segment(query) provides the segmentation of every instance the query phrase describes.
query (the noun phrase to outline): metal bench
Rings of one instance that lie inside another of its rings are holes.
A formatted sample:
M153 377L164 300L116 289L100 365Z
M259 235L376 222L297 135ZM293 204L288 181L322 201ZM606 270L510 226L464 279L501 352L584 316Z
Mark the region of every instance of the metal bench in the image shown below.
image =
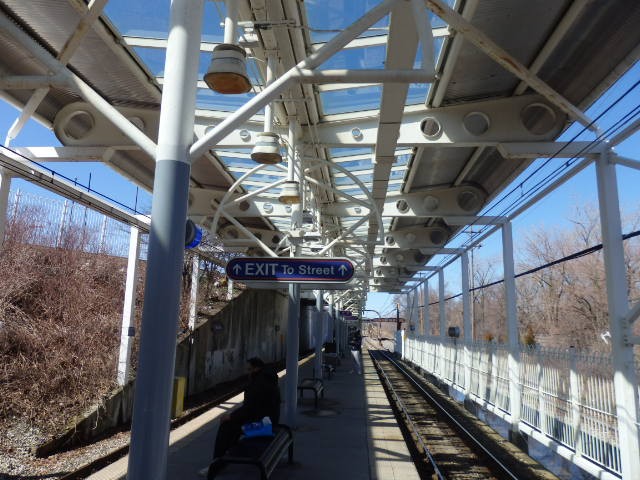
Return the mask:
M300 398L303 398L303 394L304 390L310 390L315 394L314 408L318 408L318 394L322 397L324 396L324 388L323 383L321 379L311 378L304 378L300 383L297 388L299 393Z
M331 379L331 374L335 372L335 366L331 364L325 363L322 364L323 374L326 374L327 378L330 379Z
M216 459L210 464L208 472L207 479L211 480L215 478L225 465L234 464L245 464L254 465L260 470L261 480L267 480L287 450L288 452L288 462L293 464L293 434L291 429L287 425L279 424L273 427L275 435L262 437L244 437L235 445L222 457Z

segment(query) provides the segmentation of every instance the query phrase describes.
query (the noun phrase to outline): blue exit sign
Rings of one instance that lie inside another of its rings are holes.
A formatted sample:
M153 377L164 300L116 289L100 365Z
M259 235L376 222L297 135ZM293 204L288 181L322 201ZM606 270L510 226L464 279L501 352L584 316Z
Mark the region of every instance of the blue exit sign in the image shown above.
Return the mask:
M354 275L354 267L350 260L342 258L267 258L236 258L231 260L226 267L227 276L233 280L244 281L284 282L291 283L315 283L319 282L338 283L348 282Z

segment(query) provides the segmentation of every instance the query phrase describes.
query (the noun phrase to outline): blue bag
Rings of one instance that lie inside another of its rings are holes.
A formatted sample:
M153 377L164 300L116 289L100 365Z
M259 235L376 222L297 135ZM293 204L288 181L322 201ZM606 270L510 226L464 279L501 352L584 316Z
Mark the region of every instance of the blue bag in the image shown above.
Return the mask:
M269 417L264 417L261 421L248 423L241 426L242 430L245 437L255 437L274 436L272 428L272 424Z

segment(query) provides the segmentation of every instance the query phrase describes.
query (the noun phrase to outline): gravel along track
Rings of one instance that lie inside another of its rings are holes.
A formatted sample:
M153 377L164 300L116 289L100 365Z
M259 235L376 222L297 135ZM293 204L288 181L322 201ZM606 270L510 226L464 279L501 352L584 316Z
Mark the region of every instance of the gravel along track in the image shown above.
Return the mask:
M430 465L430 478L452 480L489 479L537 479L552 480L557 478L511 444L473 417L461 407L426 385L423 379L419 379L385 352L369 350L383 382L388 394L400 413L415 442L418 451L424 453ZM448 411L449 415L442 413Z

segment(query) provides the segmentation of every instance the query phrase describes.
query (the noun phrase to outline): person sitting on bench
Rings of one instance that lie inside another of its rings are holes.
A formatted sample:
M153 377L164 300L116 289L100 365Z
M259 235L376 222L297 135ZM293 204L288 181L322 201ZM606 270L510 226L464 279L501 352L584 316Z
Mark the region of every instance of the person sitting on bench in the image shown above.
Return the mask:
M243 403L240 407L228 414L223 415L220 420L220 425L216 436L213 455L214 459L224 456L228 449L237 443L242 434L242 424L261 421L265 416L269 416L274 426L279 422L280 410L280 394L277 375L265 368L264 362L260 358L254 357L248 360L249 382L245 390Z

